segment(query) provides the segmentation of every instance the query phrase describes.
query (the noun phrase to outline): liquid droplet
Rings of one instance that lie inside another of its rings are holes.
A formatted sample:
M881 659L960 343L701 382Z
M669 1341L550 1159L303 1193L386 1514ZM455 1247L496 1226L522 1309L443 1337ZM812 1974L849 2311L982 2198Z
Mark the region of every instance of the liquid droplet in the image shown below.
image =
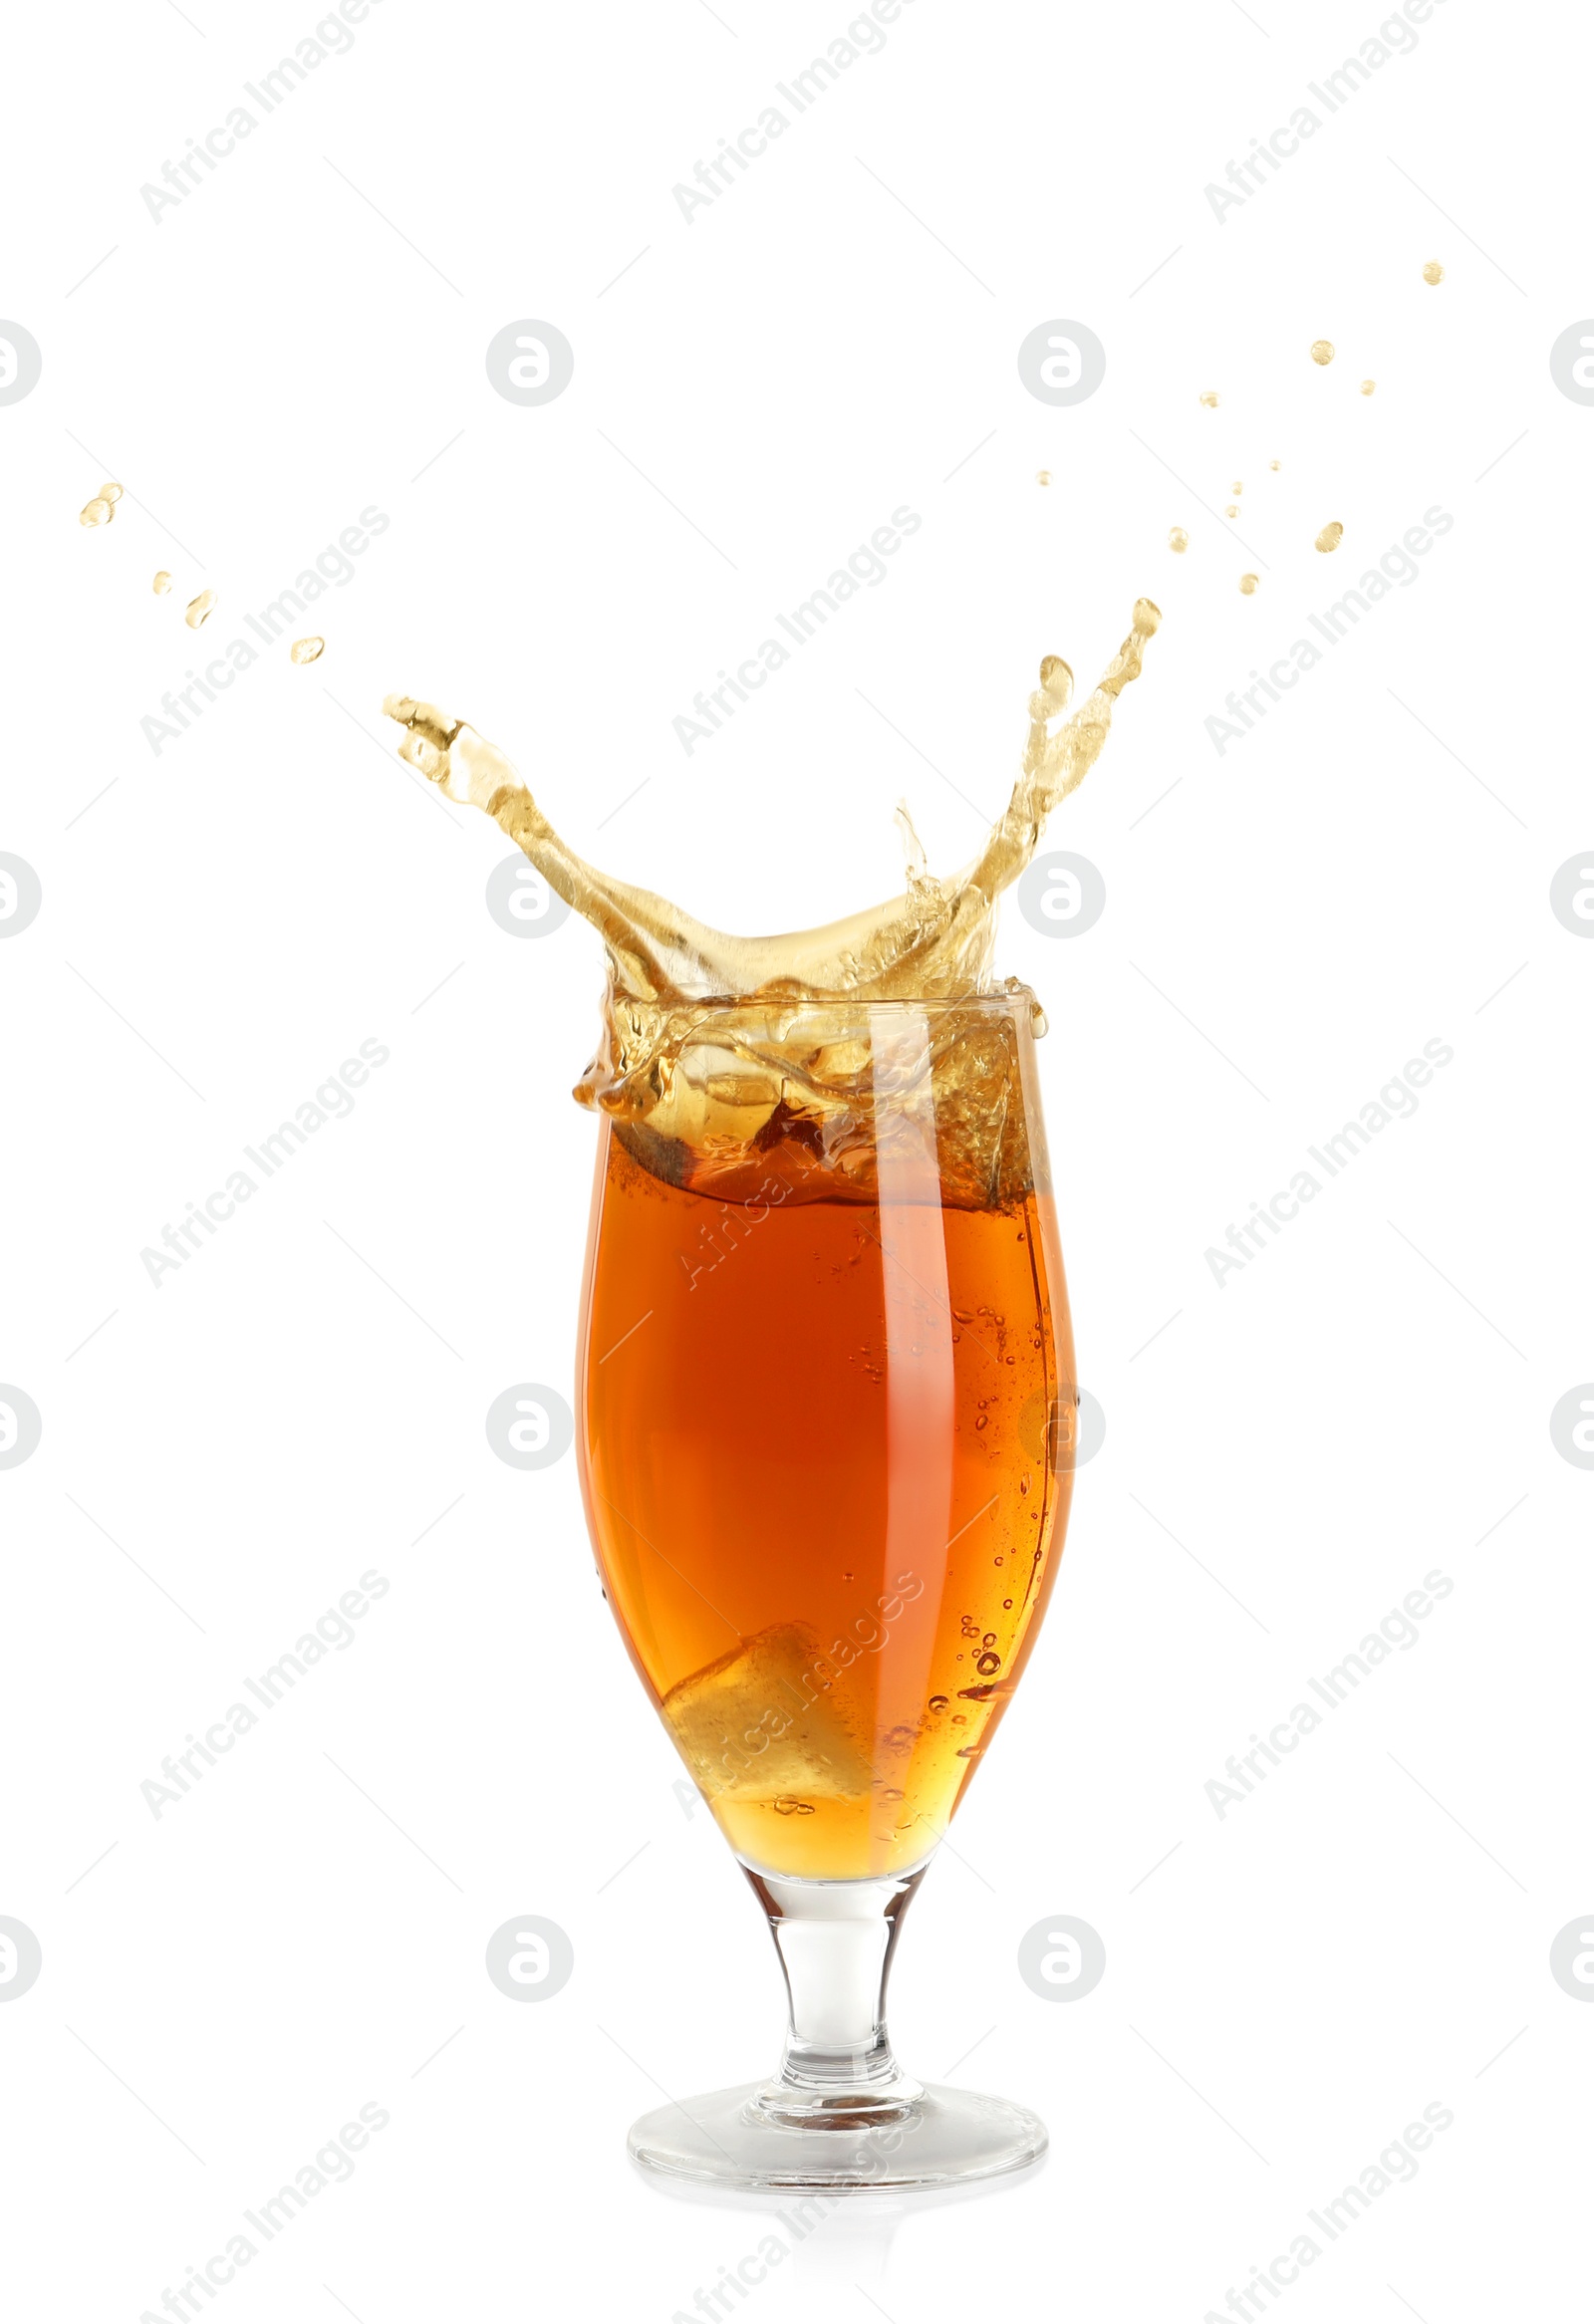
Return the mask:
M294 642L290 649L290 658L296 665L306 665L318 659L325 649L325 640L320 637L308 637Z
M1220 400L1218 391L1209 389L1201 392L1199 398L1200 403L1205 407L1215 409L1218 405Z
M1331 553L1337 549L1343 537L1343 524L1335 520L1322 528L1315 540L1315 547L1319 553Z
M1176 526L1171 529L1168 538L1168 544L1173 553L1184 554L1189 548L1189 535L1183 528Z
M80 512L80 525L93 528L104 526L112 521L114 514L113 504L102 497L97 497L90 500Z
M813 1803L790 1796L784 1796L776 1799L772 1804L776 1813L789 1816L794 1814L811 1815L815 1812Z
M1243 492L1243 485L1242 481L1234 481L1231 485L1231 492L1237 497L1241 496Z
M1272 459L1269 463L1270 470L1277 472L1281 466L1281 462L1277 459Z
M1431 286L1436 286L1443 282L1446 273L1443 266L1438 260L1431 260L1423 266L1423 280Z
M1237 505L1231 504L1225 508L1225 515L1231 519L1237 518L1239 511Z
M206 589L189 602L185 609L184 619L188 627L197 630L207 620L216 603L216 594Z
M1370 378L1361 382L1360 391L1363 396L1370 396L1375 392L1376 382Z
M172 578L170 573L162 570L157 572L153 577L151 586L154 594L159 595L164 595L168 593L171 587Z
M1248 596L1255 593L1259 585L1259 577L1253 573L1247 573L1241 577L1238 586L1241 593Z
M1311 360L1320 367L1326 367L1334 360L1335 350L1332 343L1321 339L1313 343L1310 350Z
M102 485L99 497L114 505L120 501L124 495L124 487L118 482L109 482Z
M1049 470L1043 469L1036 472L1036 483L1041 486L1049 486L1052 481L1052 475Z

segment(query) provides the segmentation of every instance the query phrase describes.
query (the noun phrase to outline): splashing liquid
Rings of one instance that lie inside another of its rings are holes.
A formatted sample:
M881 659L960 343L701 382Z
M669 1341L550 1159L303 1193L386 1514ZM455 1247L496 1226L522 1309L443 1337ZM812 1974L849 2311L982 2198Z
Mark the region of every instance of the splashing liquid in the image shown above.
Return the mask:
M1007 808L970 866L945 883L932 877L906 813L907 892L835 925L762 939L727 935L582 862L565 846L502 757L468 727L404 696L385 705L405 730L401 754L457 800L482 807L606 941L610 982L600 1051L575 1094L609 1116L583 1347L585 1488L607 1595L675 1744L741 1861L773 1874L836 1880L895 1874L926 1858L971 1779L1040 1621L1068 1508L1074 1366L1040 1131L1023 1102L1034 1011L1023 988L991 992L996 901L1032 858L1047 814L1089 771L1161 616L1141 600L1130 636L1082 709L1066 716L1072 675L1057 656L1042 662L1020 773ZM823 1449L811 1483L826 1512L766 1555L757 1514L767 1472L766 1428L736 1425L739 1412L778 1417L784 1442ZM993 1545L1030 1569L1022 1604L990 1559Z
M830 1000L953 999L991 991L996 902L1031 860L1047 817L1081 782L1103 750L1118 695L1141 671L1144 646L1162 622L1157 606L1142 598L1134 608L1132 631L1083 706L1064 718L1074 682L1068 664L1052 655L1042 662L1019 776L1006 808L973 861L950 880L939 881L911 859L905 894L833 924L780 936L742 937L715 930L655 894L617 881L583 861L564 843L503 756L465 723L408 696L389 696L384 710L406 730L399 753L456 801L483 809L530 859L555 893L596 926L608 949L609 981L600 1046L573 1093L579 1102L613 1117L632 1151L665 1181L732 1195L745 1173L761 1176L760 1156L786 1123L800 1116L823 1148L830 1130L841 1136L858 1103L857 1064L844 1040L830 1047L813 1041L811 1016L802 1043L790 1047L781 1036L781 1008ZM716 1016L713 1050L692 1038L710 1012Z

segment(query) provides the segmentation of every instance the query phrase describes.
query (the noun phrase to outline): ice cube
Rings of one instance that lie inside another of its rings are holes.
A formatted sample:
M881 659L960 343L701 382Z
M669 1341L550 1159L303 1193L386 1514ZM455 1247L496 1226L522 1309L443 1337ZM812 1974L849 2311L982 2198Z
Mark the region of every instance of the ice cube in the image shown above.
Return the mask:
M707 1798L729 1793L744 1801L769 1798L852 1799L868 1793L874 1775L869 1752L840 1699L832 1669L813 1630L802 1623L773 1625L745 1640L741 1647L677 1683L663 1697L663 1713L686 1765Z

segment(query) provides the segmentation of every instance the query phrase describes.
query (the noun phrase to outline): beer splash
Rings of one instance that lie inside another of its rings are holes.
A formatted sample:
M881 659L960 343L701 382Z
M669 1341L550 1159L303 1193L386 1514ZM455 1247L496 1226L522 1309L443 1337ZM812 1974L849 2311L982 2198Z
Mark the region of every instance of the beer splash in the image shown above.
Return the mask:
M579 1103L610 1115L658 1176L732 1193L741 1176L794 1122L828 1159L863 1100L867 1065L839 1022L834 1043L813 1040L811 1003L845 1003L855 1022L858 1003L964 998L991 991L996 902L1029 864L1048 816L1080 783L1102 752L1117 698L1141 672L1144 646L1162 622L1158 607L1143 598L1134 607L1131 630L1095 689L1069 717L1072 671L1057 655L1042 662L1018 779L1005 809L974 859L949 880L938 880L911 860L905 894L829 925L775 936L737 936L712 928L664 899L602 873L567 847L505 758L468 724L410 696L388 696L384 711L405 730L399 754L454 800L485 811L532 862L554 892L596 927L607 948L609 976L601 1045L574 1092ZM808 1008L808 1037L789 1044L781 1015Z

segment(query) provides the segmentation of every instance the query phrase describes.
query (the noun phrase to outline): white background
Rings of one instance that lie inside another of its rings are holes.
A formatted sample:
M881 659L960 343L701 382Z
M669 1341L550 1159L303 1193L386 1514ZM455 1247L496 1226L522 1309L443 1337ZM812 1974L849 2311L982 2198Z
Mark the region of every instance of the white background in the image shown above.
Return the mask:
M668 2317L777 2227L765 2211L679 2201L631 2174L623 2133L647 2106L764 2071L778 2044L777 1969L750 1899L633 1678L594 1580L572 1460L526 1475L493 1458L482 1415L516 1381L569 1392L594 1128L566 1097L596 1030L600 951L581 923L520 943L483 906L502 837L405 775L378 707L390 687L430 695L499 742L573 844L706 914L757 929L821 920L895 887L899 796L947 870L1005 798L1041 653L1095 678L1145 591L1167 617L1100 765L1049 835L1103 871L1107 912L1073 942L1006 918L1001 957L1050 1007L1041 1060L1084 1379L1108 1416L1032 1674L904 1937L892 2027L914 2067L1033 2104L1054 2137L1040 2176L970 2203L826 2224L736 2311L1202 2317L1437 2101L1455 2124L1279 2301L1289 2316L1458 2323L1564 2302L1587 2186L1588 2011L1550 1979L1550 1939L1589 1905L1586 1708L1590 1476L1556 1454L1549 1410L1588 1376L1587 944L1550 914L1550 876L1586 841L1587 483L1594 416L1553 386L1549 346L1588 312L1585 12L1452 0L1333 117L1304 91L1378 30L1376 6L1158 0L1133 11L920 1L710 206L684 220L670 191L846 28L845 7L664 0L576 10L379 0L354 37L156 223L139 193L314 28L306 6L95 0L12 24L3 311L43 348L40 386L0 413L9 692L0 843L40 875L44 908L1 952L8 1201L0 1369L43 1413L40 1449L0 1477L5 1806L0 1909L38 1934L44 1973L0 2014L9 2313L132 2324L373 2100L390 2126L214 2302L226 2318ZM370 506L391 521L301 629L329 640L310 669L273 647L156 757L138 723ZM370 1036L392 1050L358 1101L157 1289L138 1256ZM923 528L731 724L686 757L670 724L902 505ZM156 1820L138 1788L373 1567L392 1589L283 1705ZM1219 1820L1203 1788L1435 1568L1455 1590L1299 1752ZM1433 506L1454 528L1256 729L1218 755L1202 724ZM1455 1061L1263 1253L1218 1285L1202 1255L1434 1038ZM516 2007L483 1974L487 1936L527 1912L570 1932L577 1970L562 1994ZM1087 322L1108 349L1106 385L1069 410L1025 392L1016 348L1050 317ZM1103 1933L1108 1975L1072 2006L1037 1999L1016 1974L1020 1937L1063 1912ZM577 353L570 389L533 410L492 391L486 343L520 317L557 323ZM1322 129L1220 223L1202 188L1306 103ZM107 477L129 494L108 531L75 520ZM221 604L197 641L179 609L203 585ZM812 1521L771 1492L762 1537Z

